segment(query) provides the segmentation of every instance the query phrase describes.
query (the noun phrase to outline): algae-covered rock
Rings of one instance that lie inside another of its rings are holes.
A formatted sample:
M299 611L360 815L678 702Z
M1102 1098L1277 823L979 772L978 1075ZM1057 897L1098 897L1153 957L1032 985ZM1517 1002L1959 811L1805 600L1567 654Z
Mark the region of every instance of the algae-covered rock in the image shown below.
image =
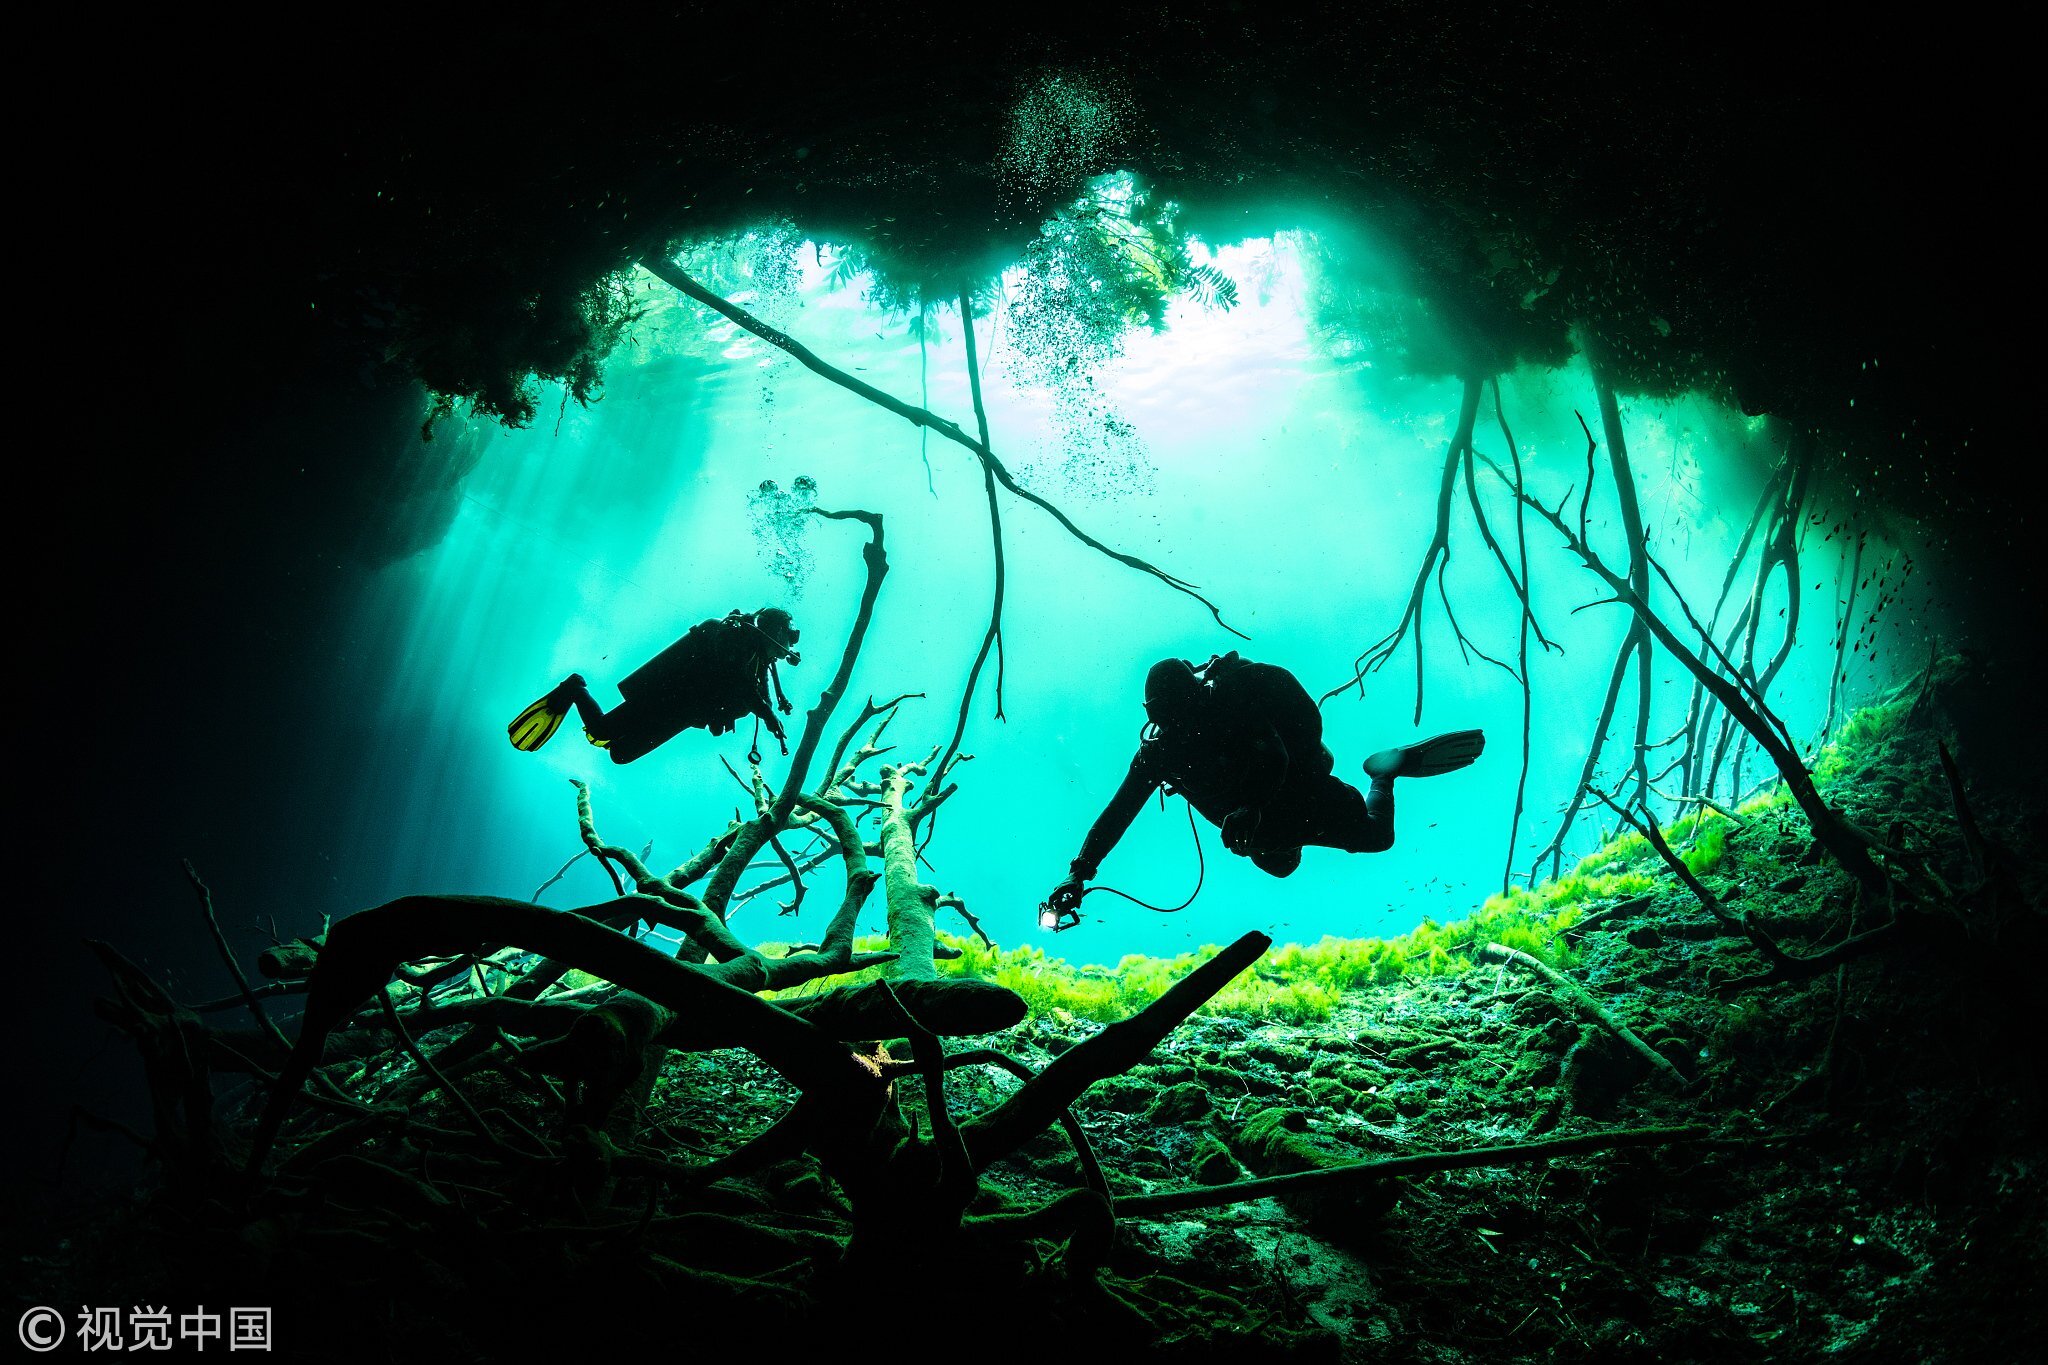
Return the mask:
M1606 1117L1625 1093L1649 1074L1650 1066L1642 1057L1604 1032L1589 1032L1567 1053L1562 1066L1563 1079L1568 1089L1574 1113L1590 1117Z
M1389 1060L1396 1066L1418 1070L1432 1070L1463 1057L1469 1056L1474 1050L1471 1046L1457 1039L1442 1038L1428 1040L1402 1049L1392 1054Z
M1348 1093L1343 1085L1326 1077L1312 1077L1300 1085L1297 1090L1306 1094L1311 1103L1320 1108L1341 1108L1346 1106Z
M1241 1072L1224 1066L1205 1065L1197 1068L1195 1078L1213 1091L1220 1089L1234 1093L1257 1088L1257 1081Z
M978 1217L1016 1212L1019 1204L1011 1194L993 1186L983 1185L975 1194L969 1205L969 1212Z
M1111 1077L1092 1086L1078 1102L1082 1107L1135 1115L1145 1110L1154 1097L1154 1088L1126 1077Z
M1239 1131L1236 1146L1246 1165L1264 1175L1284 1174L1338 1164L1338 1160L1304 1137L1309 1125L1309 1115L1302 1109L1275 1107L1262 1110L1251 1117Z
M1145 1118L1154 1123L1179 1125L1196 1121L1207 1115L1213 1107L1208 1091L1200 1085L1191 1082L1174 1085L1160 1093L1144 1111Z
M1187 1026L1195 1036L1199 1036L1204 1042L1234 1044L1240 1042L1249 1032L1249 1026L1242 1020L1230 1015L1211 1015L1198 1018Z
M1015 1159L1028 1170L1051 1179L1063 1179L1072 1171L1075 1161L1074 1151L1064 1135L1055 1130L1048 1130L1033 1137L1013 1154Z
M1564 1020L1566 1011L1547 992L1533 991L1514 1001L1509 1010L1509 1022L1525 1028L1546 1026Z
M1510 1092L1539 1089L1551 1085L1558 1079L1561 1069L1559 1057L1547 1051L1527 1050L1518 1055L1507 1074L1500 1079L1499 1088L1504 1092Z
M1156 1144L1139 1141L1131 1143L1120 1152L1119 1165L1127 1174L1147 1179L1163 1178L1171 1172L1164 1152Z
M1237 1180L1242 1170L1222 1142L1212 1135L1205 1135L1197 1144L1189 1160L1196 1182L1205 1185L1221 1185Z
M1254 1173L1264 1176L1284 1175L1350 1165L1359 1159L1358 1155L1324 1146L1310 1134L1309 1116L1300 1110L1276 1107L1256 1113L1238 1133L1234 1145L1237 1154ZM1392 1181L1375 1181L1370 1183L1284 1195L1281 1201L1303 1218L1308 1227L1339 1243L1369 1235L1369 1222L1391 1206L1397 1189Z
M1285 1073L1295 1073L1308 1070L1315 1059L1308 1052L1299 1047L1275 1041L1261 1041L1245 1049L1246 1055L1257 1061L1263 1062Z

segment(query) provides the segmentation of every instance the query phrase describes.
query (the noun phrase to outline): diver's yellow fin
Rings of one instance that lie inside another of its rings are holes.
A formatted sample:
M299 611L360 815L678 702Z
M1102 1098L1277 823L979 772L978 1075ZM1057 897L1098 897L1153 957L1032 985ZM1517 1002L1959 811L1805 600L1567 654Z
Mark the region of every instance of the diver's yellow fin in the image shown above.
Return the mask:
M571 702L551 692L524 709L508 727L508 735L513 746L523 752L537 751L552 738L570 708Z

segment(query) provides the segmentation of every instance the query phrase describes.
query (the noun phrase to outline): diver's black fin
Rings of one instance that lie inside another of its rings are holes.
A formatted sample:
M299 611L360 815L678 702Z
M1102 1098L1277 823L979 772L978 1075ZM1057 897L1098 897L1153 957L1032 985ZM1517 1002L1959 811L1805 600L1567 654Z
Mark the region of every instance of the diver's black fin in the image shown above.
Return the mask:
M1406 746L1377 753L1366 759L1366 772L1372 777L1425 777L1439 775L1467 767L1479 757L1484 747L1483 731L1474 729L1450 732Z

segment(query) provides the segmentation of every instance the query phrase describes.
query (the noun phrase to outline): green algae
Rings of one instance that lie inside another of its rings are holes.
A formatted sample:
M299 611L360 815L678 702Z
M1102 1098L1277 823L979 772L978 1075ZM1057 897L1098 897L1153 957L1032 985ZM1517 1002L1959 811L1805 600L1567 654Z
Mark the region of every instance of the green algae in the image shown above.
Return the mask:
M1470 916L1444 924L1426 918L1412 931L1385 939L1326 936L1313 944L1280 944L1201 1008L1201 1013L1293 1026L1321 1024L1353 992L1410 978L1455 975L1471 968L1480 949L1492 943L1523 952L1553 967L1572 967L1576 958L1570 931L1596 909L1671 890L1669 873L1647 838L1636 830L1621 830L1556 878L1490 895ZM1007 949L941 932L937 940L957 955L937 963L941 977L970 977L1002 985L1024 998L1031 1018L1100 1023L1124 1019L1157 998L1173 982L1221 950L1214 944L1170 958L1128 954L1112 966L1076 965L1029 944ZM1704 877L1722 866L1736 831L1788 807L1791 800L1780 784L1742 803L1731 813L1702 809L1681 816L1662 830L1693 876ZM1845 781L1892 753L1911 711L1910 702L1899 698L1851 711L1815 762L1816 777ZM855 984L881 975L878 968L834 980L836 985ZM856 944L860 951L885 950L886 939L866 936Z
M1856 774L1874 760L1882 762L1903 728L1914 704L1912 697L1901 695L1887 701L1856 709L1848 715L1811 763L1815 780L1824 786Z
M1145 1119L1156 1124L1186 1124L1199 1121L1212 1110L1213 1102L1207 1088L1191 1081L1173 1085L1158 1094L1145 1111Z
M1646 840L1632 832L1621 835L1562 876L1532 889L1517 888L1491 897L1470 916L1444 925L1428 918L1408 933L1389 938L1325 937L1313 944L1281 944L1202 1007L1203 1013L1300 1026L1323 1022L1351 992L1412 977L1461 973L1471 967L1479 949L1491 943L1517 949L1556 967L1570 966L1574 952L1565 934L1593 907L1655 892L1660 883L1638 860L1656 858ZM1173 982L1221 950L1216 944L1168 958L1128 954L1113 966L1075 965L1031 944L1005 949L941 932L937 940L959 954L937 964L941 977L969 977L1004 986L1023 998L1031 1015L1107 1024L1126 1017L1158 997ZM1726 821L1714 815L1686 855L1696 872L1703 872L1720 860ZM850 985L880 976L880 968L837 979L835 985ZM886 939L865 936L856 945L859 951L886 950Z
M1210 1186L1225 1184L1242 1178L1242 1170L1223 1142L1212 1134L1205 1133L1197 1142L1189 1158L1189 1164L1197 1183Z

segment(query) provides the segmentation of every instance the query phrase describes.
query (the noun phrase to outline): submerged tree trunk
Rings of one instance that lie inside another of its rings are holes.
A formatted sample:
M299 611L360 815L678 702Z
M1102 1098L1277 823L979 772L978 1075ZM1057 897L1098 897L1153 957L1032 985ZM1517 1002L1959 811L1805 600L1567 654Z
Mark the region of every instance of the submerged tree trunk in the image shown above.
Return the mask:
M892 765L882 769L884 813L881 835L888 931L891 950L899 956L886 970L889 977L900 980L936 980L937 974L934 960L936 889L919 880L915 836L904 803L912 774L923 772L923 765L913 764L900 767Z

